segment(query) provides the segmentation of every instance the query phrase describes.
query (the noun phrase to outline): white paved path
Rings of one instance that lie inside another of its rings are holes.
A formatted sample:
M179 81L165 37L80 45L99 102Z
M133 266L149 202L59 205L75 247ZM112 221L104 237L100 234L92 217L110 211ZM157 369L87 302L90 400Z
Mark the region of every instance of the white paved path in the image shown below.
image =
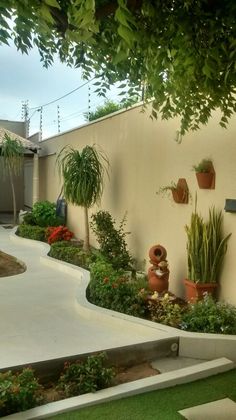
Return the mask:
M48 360L54 358L109 348L166 338L173 336L164 330L135 324L131 321L121 320L118 324L110 319L89 320L88 317L83 317L83 311L78 310L78 303L76 297L80 283L76 277L47 266L40 261L40 256L45 254L40 246L32 246L31 241L20 240L16 241L10 239L10 231L0 227L0 249L5 252L16 257L24 262L27 267L26 272L15 276L5 277L0 277L0 368L42 360Z

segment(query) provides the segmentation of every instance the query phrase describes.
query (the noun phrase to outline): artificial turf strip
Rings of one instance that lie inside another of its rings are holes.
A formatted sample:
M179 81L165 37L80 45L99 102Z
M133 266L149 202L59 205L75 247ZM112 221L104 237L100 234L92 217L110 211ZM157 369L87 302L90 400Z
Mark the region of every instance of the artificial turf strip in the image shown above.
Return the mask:
M177 412L183 409L228 397L236 402L236 369L204 379L170 388L168 388L117 400L59 415L50 417L51 420L136 420L175 420L184 418Z

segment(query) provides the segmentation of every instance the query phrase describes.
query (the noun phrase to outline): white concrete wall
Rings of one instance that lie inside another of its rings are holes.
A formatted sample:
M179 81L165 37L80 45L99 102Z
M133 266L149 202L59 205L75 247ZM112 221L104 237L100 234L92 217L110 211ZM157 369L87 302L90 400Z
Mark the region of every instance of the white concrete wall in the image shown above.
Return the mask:
M82 149L86 145L98 144L106 153L111 164L110 180L106 179L106 185L100 208L108 210L118 223L127 211L127 231L132 231L128 238L128 243L134 256L140 260L146 259L148 268L148 250L151 245L159 243L167 248L170 267L170 289L179 295L183 295L183 280L187 274L186 237L184 226L189 222L194 202L187 205L174 203L171 199L161 197L155 193L160 187L182 178L187 180L192 196L198 195L198 209L204 216L208 214L208 208L213 205L220 209L224 208L225 198L236 198L236 167L235 163L236 149L235 135L236 131L236 117L233 118L227 130L223 129L218 125L219 115L216 113L208 125L197 132L186 135L181 144L177 144L174 140L179 121L151 121L148 112L141 114L141 108L137 107L124 112L120 112L66 133L51 138L41 143L45 157L40 158L40 198L54 201L59 193L60 184L55 166L55 155L64 145L69 144L76 148ZM229 243L220 285L220 298L236 304L236 267L234 253L236 246L236 214L224 213L224 231L233 233ZM212 158L216 173L216 190L198 190L195 174L191 169L192 165L207 157ZM78 236L83 238L84 231L82 210L73 206L69 206L68 215L68 223ZM89 212L96 212L96 207Z

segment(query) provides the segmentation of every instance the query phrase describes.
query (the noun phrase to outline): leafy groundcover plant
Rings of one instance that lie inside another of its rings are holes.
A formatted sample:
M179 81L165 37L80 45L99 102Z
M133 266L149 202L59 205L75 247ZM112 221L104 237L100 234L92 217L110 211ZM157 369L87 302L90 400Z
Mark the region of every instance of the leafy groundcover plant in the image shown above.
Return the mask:
M106 358L107 358L105 353L101 353L94 356L89 356L86 360L73 363L66 363L64 367L64 371L59 380L58 389L63 391L66 397L70 397L96 391L107 387L111 385L115 372L113 368L106 367L105 364Z
M28 368L19 373L15 374L10 371L4 373L0 373L0 416L5 416L19 411L23 411L36 406L41 403L42 399L41 391L42 389L38 381L35 377L32 369Z
M193 304L189 304L188 310L184 313L182 318L181 329L196 332L212 333L229 334L236 334L236 308L228 304L219 302L215 302L211 296L206 294L202 300Z
M90 301L96 305L131 315L143 317L145 310L145 303L141 296L139 295L135 280L131 280L126 277L124 270L114 270L112 264L108 263L104 257L99 257L90 267L91 280L89 285L88 296Z
M50 253L49 251L49 256L75 265L87 269L89 269L91 263L95 261L97 252L96 250L90 249L89 253L82 248L82 242L81 245L75 244L71 241L60 241L51 244Z
M63 224L63 222L62 218L57 216L56 213L56 204L46 200L44 201L36 202L33 206L31 214L32 218L32 221L37 225L43 227L54 226L58 226L62 224Z
M147 303L150 316L150 319L155 322L161 323L173 327L180 328L181 323L183 314L186 310L186 306L180 305L177 303L172 302L171 297L167 292L163 297L159 297L157 292L154 292L150 299Z
M30 368L23 369L21 372L15 373L8 371L4 373L0 373L0 417L29 409L41 404L48 402L48 390L54 389L57 394L56 400L92 392L111 386L116 372L113 368L107 366L107 354L103 352L77 361L73 363L66 362L62 373L57 381L48 383L44 382L44 386L39 384L39 379L35 377L33 370Z
M41 241L46 241L45 235L46 231L46 228L44 227L30 225L24 224L20 224L22 225L19 225L16 232L18 236L25 238Z

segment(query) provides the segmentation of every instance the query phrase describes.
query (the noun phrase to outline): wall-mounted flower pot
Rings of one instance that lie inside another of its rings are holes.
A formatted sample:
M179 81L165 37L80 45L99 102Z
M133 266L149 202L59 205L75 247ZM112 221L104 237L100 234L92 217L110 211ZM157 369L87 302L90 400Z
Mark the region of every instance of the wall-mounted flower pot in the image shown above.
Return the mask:
M203 299L205 293L207 293L211 295L214 295L216 291L218 284L216 283L196 283L190 280L186 279L184 280L185 288L185 297L187 301L193 303L199 300Z
M200 189L212 189L212 185L214 177L214 173L208 172L210 173L201 172L203 173L198 172L196 174L198 185Z
M215 189L215 171L212 163L210 163L209 170L209 172L196 172L196 176L199 188L202 189Z
M187 204L189 199L189 192L187 183L185 179L186 178L181 178L178 180L177 187L172 189L172 193L173 199L176 203Z

